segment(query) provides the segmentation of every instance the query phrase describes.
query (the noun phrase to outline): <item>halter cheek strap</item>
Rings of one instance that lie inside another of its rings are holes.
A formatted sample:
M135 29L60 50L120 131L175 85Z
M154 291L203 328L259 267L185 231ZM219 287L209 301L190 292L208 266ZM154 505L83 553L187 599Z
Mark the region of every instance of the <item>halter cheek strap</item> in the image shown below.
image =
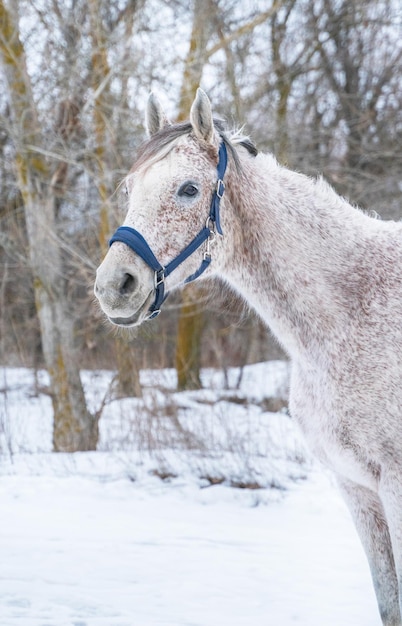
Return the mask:
M219 157L217 167L217 183L213 194L209 213L205 226L183 250L171 261L164 267L160 264L149 245L140 232L130 227L124 226L119 227L109 241L109 247L116 241L124 243L143 259L146 264L154 271L154 286L155 298L148 311L148 319L152 319L160 313L161 307L168 295L165 291L165 278L171 274L176 268L196 251L202 244L206 243L203 259L197 271L186 278L185 283L192 282L204 272L211 262L210 247L215 238L217 232L223 236L220 221L220 202L225 189L223 180L227 165L227 150L223 140L219 149Z

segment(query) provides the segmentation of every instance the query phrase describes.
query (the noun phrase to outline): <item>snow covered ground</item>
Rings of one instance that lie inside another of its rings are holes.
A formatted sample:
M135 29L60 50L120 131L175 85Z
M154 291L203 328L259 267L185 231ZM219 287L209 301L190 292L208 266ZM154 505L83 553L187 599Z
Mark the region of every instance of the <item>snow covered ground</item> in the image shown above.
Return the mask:
M32 396L32 374L25 370L3 370L0 386L8 389L0 398L1 447L0 474L0 626L381 626L366 560L347 511L334 486L331 476L311 461L292 421L284 414L266 413L263 399L285 383L286 373L280 363L247 367L240 391L225 392L218 375L210 371L203 374L209 388L198 393L166 394L161 390L175 385L171 372L142 374L148 387L144 400L128 399L107 403L102 415L100 451L93 453L51 455L51 416L49 399L44 395ZM88 400L95 409L108 389L110 373L87 374ZM178 418L185 438L176 437L173 426ZM234 489L242 481L262 489ZM202 450L207 438L211 443L211 451ZM150 432L145 425L155 421Z

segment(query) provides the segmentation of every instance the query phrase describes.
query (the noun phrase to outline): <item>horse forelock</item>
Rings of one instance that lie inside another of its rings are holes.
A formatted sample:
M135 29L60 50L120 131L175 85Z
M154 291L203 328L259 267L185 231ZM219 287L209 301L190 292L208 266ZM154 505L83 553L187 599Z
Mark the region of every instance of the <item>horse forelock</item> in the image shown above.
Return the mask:
M189 121L168 125L166 126L151 137L139 147L135 161L130 171L130 174L146 169L154 163L164 158L179 143L182 138L192 134L192 127ZM258 155L258 151L250 138L245 136L239 131L227 131L222 120L214 119L215 130L228 149L234 161L237 168L239 168L239 160L235 146L243 146L248 152L254 156Z

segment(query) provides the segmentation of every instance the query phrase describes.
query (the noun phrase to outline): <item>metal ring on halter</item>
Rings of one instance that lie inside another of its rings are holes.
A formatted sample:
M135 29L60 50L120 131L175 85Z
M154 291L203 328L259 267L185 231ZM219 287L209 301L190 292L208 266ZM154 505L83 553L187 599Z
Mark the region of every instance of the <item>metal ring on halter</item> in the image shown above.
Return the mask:
M218 179L216 186L216 195L217 195L219 199L221 199L224 193L225 187L224 183L222 179Z
M154 319L155 318L161 313L161 309L158 309L148 314L149 315L145 318L148 320Z
M212 235L213 233L214 237L216 233L216 223L212 217L210 216L209 215L206 221L206 229L207 227Z

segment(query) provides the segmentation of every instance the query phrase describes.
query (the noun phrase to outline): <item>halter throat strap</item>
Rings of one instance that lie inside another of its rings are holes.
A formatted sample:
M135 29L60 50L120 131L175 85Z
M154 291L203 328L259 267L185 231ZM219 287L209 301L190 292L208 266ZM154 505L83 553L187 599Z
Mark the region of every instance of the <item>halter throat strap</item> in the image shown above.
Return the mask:
M148 319L152 319L160 313L162 305L168 295L165 291L165 278L205 243L205 249L201 263L197 271L186 278L185 283L192 282L202 274L211 263L211 256L210 247L216 236L216 232L223 236L220 221L220 202L225 189L223 180L227 165L227 150L223 140L219 149L217 169L217 182L212 197L209 214L204 227L178 255L164 267L157 259L149 245L139 231L127 226L122 226L118 228L109 241L109 247L116 241L124 243L140 256L143 260L154 272L154 288L155 298L148 311Z

